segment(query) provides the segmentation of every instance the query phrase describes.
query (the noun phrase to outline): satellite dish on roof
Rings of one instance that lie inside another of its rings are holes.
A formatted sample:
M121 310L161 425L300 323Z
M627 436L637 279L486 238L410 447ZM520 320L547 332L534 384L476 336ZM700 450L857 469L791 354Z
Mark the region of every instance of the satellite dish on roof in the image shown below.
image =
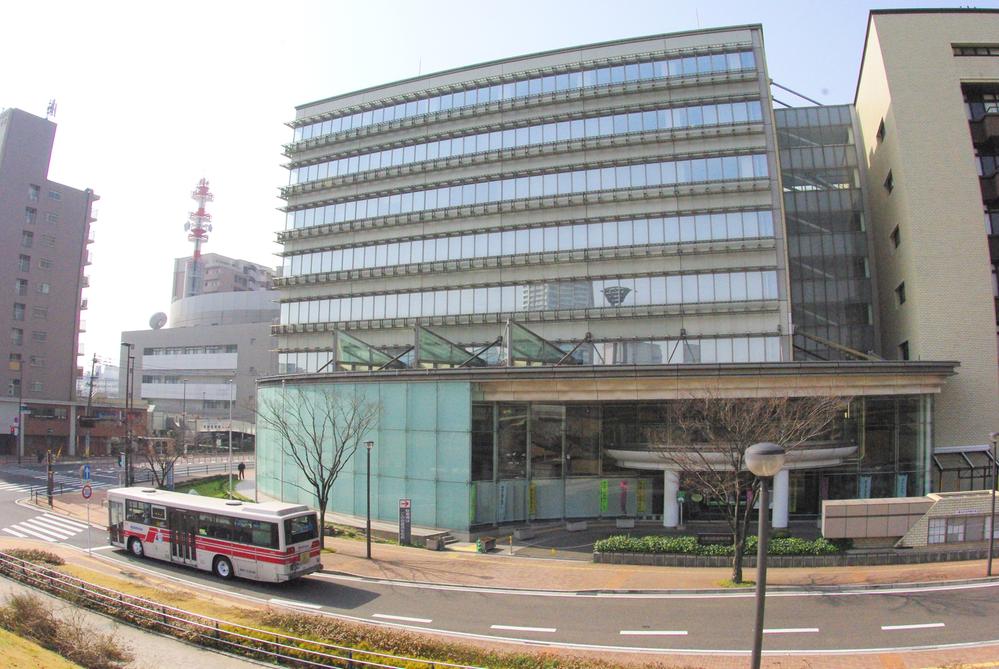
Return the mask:
M156 312L150 319L149 324L151 328L157 330L162 328L166 323L168 318L166 314L162 312Z

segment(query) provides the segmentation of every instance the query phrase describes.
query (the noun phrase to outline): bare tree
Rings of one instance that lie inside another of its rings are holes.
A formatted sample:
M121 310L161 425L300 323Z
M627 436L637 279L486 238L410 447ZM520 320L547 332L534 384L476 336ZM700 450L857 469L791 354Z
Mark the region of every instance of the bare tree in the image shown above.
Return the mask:
M315 497L319 512L319 539L322 547L325 531L325 516L333 485L360 445L361 441L375 425L381 408L355 393L319 388L305 389L297 386L285 391L282 397L271 397L258 402L259 423L271 430L278 441L282 456L290 459L301 473L306 483L301 485L291 479L285 482Z
M672 404L670 427L650 428L645 436L671 468L677 470L684 484L720 505L732 536L732 582L741 583L743 579L743 555L749 525L752 518L752 502L761 483L745 470L745 451L755 443L774 442L790 452L806 443L827 437L834 431L850 400L836 397L779 397L761 398L705 398L682 400Z
M165 438L140 438L141 446L137 449L141 464L150 471L153 478L154 485L158 488L162 488L166 486L168 478L176 463L183 454L177 447L175 438L170 437Z

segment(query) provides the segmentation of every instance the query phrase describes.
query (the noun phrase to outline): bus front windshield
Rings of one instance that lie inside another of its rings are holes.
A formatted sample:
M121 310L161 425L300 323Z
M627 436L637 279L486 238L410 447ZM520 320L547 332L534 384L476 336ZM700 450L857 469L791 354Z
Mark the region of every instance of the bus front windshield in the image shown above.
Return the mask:
M285 520L285 540L288 545L294 544L315 539L318 537L316 514L313 513L292 518Z

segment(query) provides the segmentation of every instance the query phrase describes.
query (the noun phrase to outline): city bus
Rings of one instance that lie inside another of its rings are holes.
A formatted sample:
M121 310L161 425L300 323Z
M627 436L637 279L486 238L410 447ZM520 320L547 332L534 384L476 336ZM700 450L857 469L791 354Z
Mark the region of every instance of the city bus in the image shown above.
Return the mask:
M235 576L259 581L278 582L291 580L319 570L321 566L317 514L304 505L271 502L255 503L207 497L139 487L108 489L109 534L111 546L125 549L137 557L148 557L211 571L220 578L229 579Z

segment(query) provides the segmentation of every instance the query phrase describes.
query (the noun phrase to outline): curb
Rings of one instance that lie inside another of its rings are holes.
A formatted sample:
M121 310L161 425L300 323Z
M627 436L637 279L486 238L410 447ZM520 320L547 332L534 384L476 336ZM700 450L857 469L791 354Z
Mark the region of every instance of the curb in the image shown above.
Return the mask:
M590 596L627 595L711 595L744 596L753 594L754 590L749 587L739 588L609 589L570 590L550 590L535 588L492 586L479 586L453 583L372 577L339 570L322 569L318 573L355 579L362 581L411 586L455 588L485 592L557 593L563 595ZM877 584L795 586L791 585L767 586L767 591L773 593L806 593L811 594L926 589L994 584L999 585L999 576L983 578Z

